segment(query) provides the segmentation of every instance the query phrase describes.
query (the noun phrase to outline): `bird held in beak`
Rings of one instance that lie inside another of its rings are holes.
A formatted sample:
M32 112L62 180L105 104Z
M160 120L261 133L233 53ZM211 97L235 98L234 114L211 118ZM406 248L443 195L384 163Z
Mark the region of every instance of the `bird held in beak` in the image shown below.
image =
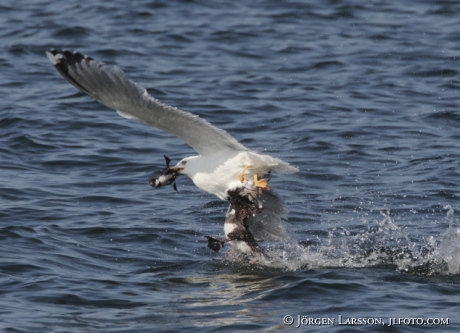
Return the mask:
M166 162L166 166L167 167L162 170L162 174L157 178L152 178L149 182L150 186L155 187L160 187L172 184L174 190L177 192L176 179L176 178L179 174L179 172L183 169L175 167L170 168L169 164L171 161L165 154L164 157Z

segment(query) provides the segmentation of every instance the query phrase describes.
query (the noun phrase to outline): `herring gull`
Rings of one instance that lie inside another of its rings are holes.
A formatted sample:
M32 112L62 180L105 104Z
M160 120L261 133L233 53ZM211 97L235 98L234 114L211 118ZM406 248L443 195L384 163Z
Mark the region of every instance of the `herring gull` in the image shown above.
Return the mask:
M198 188L230 202L229 208L224 226L225 238L219 239L208 237L208 246L216 252L227 242L246 253L260 252L256 240L283 240L286 234L282 221L287 211L279 198L273 194L264 178L272 172L295 173L298 169L277 158L257 153L245 147L225 131L214 126L197 115L161 103L149 94L146 89L131 80L116 66L112 67L76 52L50 50L46 53L49 59L62 76L77 88L106 106L115 110L123 117L139 121L172 134L181 139L194 149L199 155L183 158L173 167L169 166L170 159L165 156L167 166L160 177L150 180L150 185L154 187L172 184L176 190L176 177L182 174L188 176Z

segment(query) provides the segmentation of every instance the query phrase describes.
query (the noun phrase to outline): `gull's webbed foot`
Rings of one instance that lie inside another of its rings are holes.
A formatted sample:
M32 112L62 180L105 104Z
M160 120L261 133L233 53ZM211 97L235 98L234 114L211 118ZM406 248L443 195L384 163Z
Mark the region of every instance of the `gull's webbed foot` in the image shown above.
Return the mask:
M254 174L254 185L257 187L262 188L262 189L267 191L271 189L266 185L268 185L267 181L264 179L258 179L258 175L256 174Z

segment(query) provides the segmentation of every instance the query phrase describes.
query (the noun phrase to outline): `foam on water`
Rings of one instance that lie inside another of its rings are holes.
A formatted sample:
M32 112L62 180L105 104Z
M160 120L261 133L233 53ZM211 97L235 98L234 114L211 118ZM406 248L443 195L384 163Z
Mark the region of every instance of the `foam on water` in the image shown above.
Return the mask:
M370 227L366 230L357 233L345 228L339 230L333 227L329 232L328 238L316 244L307 246L292 239L282 244L270 244L262 246L269 257L258 260L257 268L291 271L340 267L353 268L376 267L382 266L391 267L399 271L429 276L442 275L454 275L460 273L460 228L453 227L454 217L454 211L451 206L447 204L447 218L449 222L449 226L445 233L441 235L439 240L432 236L419 238L411 237L406 230L397 225L390 216L390 211L381 211L382 218L378 223L378 227ZM247 264L247 258L243 258L234 251L230 250L223 256L223 260L228 264L251 267L252 264Z

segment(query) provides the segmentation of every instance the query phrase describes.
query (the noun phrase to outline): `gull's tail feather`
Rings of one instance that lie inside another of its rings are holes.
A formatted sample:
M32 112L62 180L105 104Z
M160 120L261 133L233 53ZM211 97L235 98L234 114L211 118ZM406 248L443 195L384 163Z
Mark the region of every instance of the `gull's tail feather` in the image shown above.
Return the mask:
M299 171L299 169L290 165L290 164L279 159L276 159L278 163L273 169L273 171L275 171L279 173L284 173L288 174L295 173Z

